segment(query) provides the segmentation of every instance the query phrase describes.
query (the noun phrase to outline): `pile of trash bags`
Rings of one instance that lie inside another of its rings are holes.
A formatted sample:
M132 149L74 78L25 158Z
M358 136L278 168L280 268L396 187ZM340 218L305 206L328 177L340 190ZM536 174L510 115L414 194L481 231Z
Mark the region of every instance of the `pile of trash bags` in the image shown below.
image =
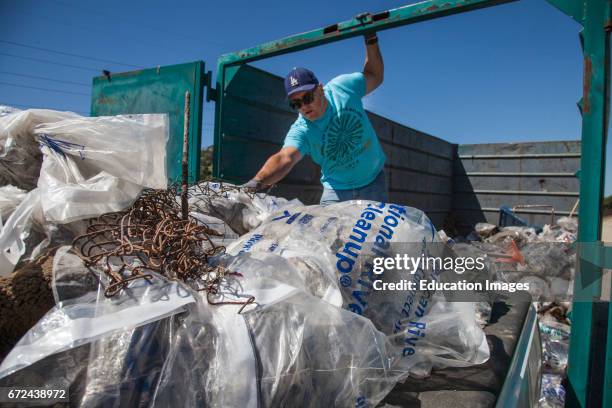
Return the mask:
M105 298L98 279L103 285L106 277L101 273L92 282L89 271L69 246L59 248L54 260L53 283L57 304L19 343L0 366L0 385L35 379L71 389L71 400L79 405L106 404L249 406L305 406L375 406L399 382L409 375L426 376L433 367L462 367L486 362L489 352L484 334L475 319L473 303L451 303L435 293L419 291L391 298L363 291L356 299L344 276L366 281L372 253L363 253L350 272L337 271L337 254L350 242L377 244L389 250L391 241L414 241L431 254L440 238L424 213L413 208L365 201L354 201L324 206L306 206L291 201L266 216L261 210L279 205L276 198L258 197L266 206L246 205L254 211L238 212L250 220L256 213L264 218L260 225L232 242L225 253L213 261L232 272L217 293L207 295L155 274L154 282L136 281L116 297ZM384 279L394 280L400 272L390 270ZM252 194L227 203L244 204ZM425 270L420 273L435 276L442 271ZM231 220L223 217L217 223L227 225Z
M243 288L256 296L258 304L239 314L240 305L211 305L199 294L182 285L157 276L150 284L145 280L135 281L125 293L109 299L99 295L94 286L88 288L79 277L89 273L67 247L59 250L55 261L61 276L55 284L61 302L29 332L2 364L0 374L7 381L21 381L40 378L71 389L71 402L77 405L109 405L209 406L284 406L302 405L299 401L311 401L310 406L354 406L358 400L379 401L405 373L392 368L393 354L388 351L385 336L375 329L369 320L320 300L295 287L276 281L282 264L254 261L248 258L241 260L242 271L253 270L253 279L240 278L227 284ZM67 292L76 297L63 298Z
M72 405L225 406L375 406L400 382L410 376L424 378L434 369L482 364L489 359L489 348L482 328L490 321L491 300L450 301L441 293L431 290L374 291L374 281L396 284L423 280L444 282L454 275L453 271L426 264L413 273L395 267L374 274L373 264L376 257L393 258L397 255L485 258L485 271L461 273L469 281L527 282L539 312L543 352L542 407L561 407L565 396L562 381L567 367L577 219L564 216L538 233L532 228L478 224L470 235L453 239L436 230L422 210L400 205L357 200L327 205L304 206L301 202L247 191L231 184L209 181L188 187L188 217L211 231L207 245L226 248L208 260L211 266L225 272L217 288L206 290L150 270L149 278L135 280L113 297L104 296L111 280L98 265L85 266L71 242L85 232L89 222L103 214L128 210L145 189L167 189L166 154L168 120L166 115L134 115L87 118L72 113L37 109L22 111L4 108L0 111L0 277L7 278L23 263L37 259L49 247L59 248L54 252L51 291L56 304L18 343L0 365L0 386L40 386L69 388ZM123 267L116 258L102 260L119 274ZM121 261L137 264L135 257Z
M490 279L506 282L530 282L530 290L539 318L540 335L542 343L542 374L540 406L544 408L563 407L565 399L565 390L562 383L566 375L569 350L569 341L571 329L571 311L576 259L576 248L574 244L577 238L578 221L576 217L559 217L553 225L546 224L538 234L533 227L521 226L500 227L489 223L478 223L472 232L466 236L448 240L457 253L486 257Z
M145 188L166 189L165 148L168 121L165 115L137 115L91 118L45 110L28 110L0 116L0 162L11 169L0 182L1 254L8 262L0 274L6 276L23 261L36 258L47 245L60 246L54 254L51 288L56 305L22 338L0 365L0 386L26 385L68 388L73 405L226 406L376 406L395 385L410 375L424 377L434 368L467 366L484 363L490 354L473 302L449 303L441 294L426 290L379 292L371 290L374 278L389 282L420 279L443 280L449 271L424 266L414 275L399 269L375 276L371 270L374 256L394 257L406 242L411 255L440 255L446 246L423 211L404 206L358 200L326 206L311 206L214 182L189 187L189 217L214 231L210 244L226 246L226 251L210 259L210 264L226 272L215 291L203 290L151 270L147 279L137 279L111 298L104 294L110 278L96 265L85 265L69 242L84 231L90 219L107 213L128 209ZM102 260L120 273L118 259Z

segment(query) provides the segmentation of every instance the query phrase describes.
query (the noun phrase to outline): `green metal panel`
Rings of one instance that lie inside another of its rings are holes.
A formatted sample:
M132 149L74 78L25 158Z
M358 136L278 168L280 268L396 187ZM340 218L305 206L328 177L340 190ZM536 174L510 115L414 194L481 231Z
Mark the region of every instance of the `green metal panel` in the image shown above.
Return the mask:
M584 26L585 22L585 0L547 0L550 4L557 8L572 18L579 23ZM582 99L577 103L581 106Z
M190 110L189 149L189 183L197 181L199 175L202 121L202 108L203 88L205 80L203 61L114 74L93 78L91 116L146 113L167 113L169 117L169 138L167 146L167 164L168 179L170 183L178 183L181 179L181 173L185 96L185 91L190 91L191 95Z
M278 150L282 143L284 135L296 118L296 113L290 109L285 100L283 90L282 79L247 65L235 67L227 71L232 73L231 79L226 82L223 93L223 106L221 122L223 126L220 142L215 150L216 155L219 159L218 176L229 180L244 181L249 179L260 168L267 157Z

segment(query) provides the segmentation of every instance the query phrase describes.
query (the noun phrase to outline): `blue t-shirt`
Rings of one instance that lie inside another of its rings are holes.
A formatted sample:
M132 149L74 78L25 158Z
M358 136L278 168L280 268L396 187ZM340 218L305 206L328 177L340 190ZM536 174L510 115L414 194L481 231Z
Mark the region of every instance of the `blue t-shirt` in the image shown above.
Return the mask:
M386 158L378 139L363 107L361 99L366 93L366 81L362 72L337 76L324 86L324 92L328 102L328 106L323 116L315 121L308 120L300 114L286 135L283 147L296 147L303 156L310 155L314 162L321 166L321 182L324 188L344 190L362 187L372 182L384 166Z

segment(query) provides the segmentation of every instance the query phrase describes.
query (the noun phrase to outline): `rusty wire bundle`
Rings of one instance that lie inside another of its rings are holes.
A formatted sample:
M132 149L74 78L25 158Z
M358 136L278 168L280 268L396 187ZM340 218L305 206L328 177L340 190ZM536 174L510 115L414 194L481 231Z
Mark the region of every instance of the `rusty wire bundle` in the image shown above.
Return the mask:
M72 246L88 267L99 267L111 281L105 290L105 295L110 297L117 293L135 279L152 279L151 271L158 273L169 279L181 280L209 293L216 293L218 283L227 272L221 267L213 267L209 265L209 258L224 252L225 248L214 244L210 237L221 235L191 218L184 219L181 215L181 207L177 201L175 187L164 190L145 190L129 210L106 214L92 220L85 233L75 238Z
M134 279L153 279L153 271L171 280L181 280L197 290L206 292L206 299L211 304L236 304L243 305L239 313L256 299L246 294L247 301L218 301L213 296L220 293L220 282L227 276L241 274L228 271L222 265L214 266L210 264L210 258L225 252L225 247L214 243L211 237L222 235L194 218L182 213L184 201L179 204L176 186L163 190L146 189L128 210L106 214L91 220L86 232L73 240L73 249L90 270L101 270L110 282L105 288L105 295L110 298L129 286ZM191 186L186 195L198 209L197 203L203 201L211 205L203 207L212 208L214 199L226 199L229 191L243 192L253 199L256 193L237 186L211 180L207 180ZM217 184L212 188L210 182Z

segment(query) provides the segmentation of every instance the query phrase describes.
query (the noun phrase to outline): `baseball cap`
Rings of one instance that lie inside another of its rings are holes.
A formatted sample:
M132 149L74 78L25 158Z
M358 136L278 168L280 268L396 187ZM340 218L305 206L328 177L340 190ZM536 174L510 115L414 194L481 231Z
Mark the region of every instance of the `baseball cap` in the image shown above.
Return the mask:
M308 91L313 90L320 83L316 77L313 72L305 68L298 67L291 70L286 76L284 82L285 89L287 97L297 92Z

